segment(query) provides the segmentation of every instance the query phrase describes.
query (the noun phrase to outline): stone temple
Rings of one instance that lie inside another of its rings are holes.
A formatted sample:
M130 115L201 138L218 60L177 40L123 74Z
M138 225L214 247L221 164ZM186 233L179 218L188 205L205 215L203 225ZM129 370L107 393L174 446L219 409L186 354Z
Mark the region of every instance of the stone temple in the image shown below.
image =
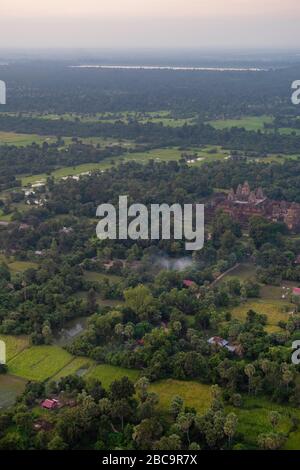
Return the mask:
M248 225L249 219L253 216L260 216L275 222L284 222L291 231L296 232L300 232L300 204L283 201L272 200L265 196L263 191L260 187L252 191L249 184L246 180L243 185L239 184L236 190L231 189L227 196L219 194L215 196L208 206L208 215L213 213L219 209L228 214L244 226Z

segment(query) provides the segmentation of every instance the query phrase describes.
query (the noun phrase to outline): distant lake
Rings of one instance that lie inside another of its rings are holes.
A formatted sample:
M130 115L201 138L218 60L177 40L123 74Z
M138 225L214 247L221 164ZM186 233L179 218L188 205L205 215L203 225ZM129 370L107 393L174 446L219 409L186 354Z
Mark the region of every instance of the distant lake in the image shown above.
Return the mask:
M97 69L101 69L132 70L159 70L182 71L205 71L234 72L258 72L271 70L267 68L247 67L214 67L178 66L161 66L139 65L98 65L96 64L92 65L85 64L87 65L74 65L69 67L74 68L86 68L88 69L93 68Z

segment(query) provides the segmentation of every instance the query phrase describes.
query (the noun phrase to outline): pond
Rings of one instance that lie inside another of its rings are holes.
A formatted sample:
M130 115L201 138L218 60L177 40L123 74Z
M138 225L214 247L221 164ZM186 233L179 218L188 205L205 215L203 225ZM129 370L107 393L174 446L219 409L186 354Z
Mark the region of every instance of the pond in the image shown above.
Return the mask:
M88 317L81 317L70 320L66 323L65 327L58 332L54 335L54 344L62 347L72 342L73 339L84 332L87 327Z
M26 383L26 381L17 377L8 374L0 375L0 410L6 408L7 408L15 403L17 397L24 392Z

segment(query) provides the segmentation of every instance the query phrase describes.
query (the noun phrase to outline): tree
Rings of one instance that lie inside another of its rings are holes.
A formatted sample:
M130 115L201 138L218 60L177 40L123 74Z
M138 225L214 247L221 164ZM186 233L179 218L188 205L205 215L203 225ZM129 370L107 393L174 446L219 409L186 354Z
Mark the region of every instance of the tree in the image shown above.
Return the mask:
M59 435L55 435L48 444L47 448L49 449L47 450L66 450L68 446L67 445Z
M248 378L248 392L250 395L251 387L251 380L255 373L255 368L253 364L247 364L244 369L244 371Z
M157 417L154 417L145 419L138 425L134 428L133 439L136 443L140 449L152 449L155 440L160 438L163 429L159 420Z
M174 396L172 400L170 406L170 410L172 415L176 418L182 410L183 408L184 402L181 396Z
M135 384L135 389L138 395L139 398L143 403L146 399L148 394L149 382L148 378L144 377L141 377Z
M180 437L176 434L173 434L169 436L164 436L158 441L154 444L154 450L168 451L168 450L172 451L181 449L181 441Z
M130 381L128 377L123 377L122 379L112 382L109 388L109 394L112 400L113 401L120 400L124 398L127 399L133 396L135 391L134 386L134 384Z
M234 437L236 430L238 422L238 420L237 416L233 413L229 413L226 417L224 427L224 432L227 437L228 437L228 442L230 446L231 444L232 438Z
M276 411L271 411L269 415L269 419L273 429L273 432L275 432L275 429L279 422L280 418L280 413Z
M194 419L194 415L191 413L180 413L177 418L176 422L181 432L182 431L186 435L189 446L190 444L190 438L189 434L190 428L193 423Z

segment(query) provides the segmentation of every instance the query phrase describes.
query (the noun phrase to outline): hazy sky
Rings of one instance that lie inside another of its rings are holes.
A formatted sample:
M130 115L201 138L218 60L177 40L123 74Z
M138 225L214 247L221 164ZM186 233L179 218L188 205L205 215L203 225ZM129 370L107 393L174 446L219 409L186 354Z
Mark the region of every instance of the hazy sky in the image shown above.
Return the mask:
M17 47L92 47L97 48L106 47L158 47L165 48L191 47L195 48L218 47L252 48L259 47L297 47L300 18L300 0L294 0L5 0L0 6L0 48Z

